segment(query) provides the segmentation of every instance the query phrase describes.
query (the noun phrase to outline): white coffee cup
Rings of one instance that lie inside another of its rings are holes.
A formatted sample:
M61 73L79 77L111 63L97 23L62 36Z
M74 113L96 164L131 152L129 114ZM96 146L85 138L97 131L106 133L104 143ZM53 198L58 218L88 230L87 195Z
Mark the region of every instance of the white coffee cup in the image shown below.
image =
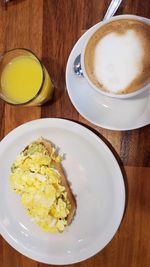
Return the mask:
M141 27L148 24L148 31L150 26L150 19L138 16L132 15L121 15L110 18L110 20L100 22L96 27L89 35L87 39L81 52L81 65L83 72L84 77L93 89L102 94L110 97L121 98L128 98L133 97L146 90L149 90L150 86L150 81L148 77L146 80L140 84L138 84L134 87L133 81L140 72L139 77L145 78L142 65L143 59L148 57L143 55L145 52L142 47L143 42L142 39L139 39L141 35L139 34L145 34L145 32L139 33L134 32L134 30L126 29L124 33L119 36L111 34L116 34L113 30L109 32L109 39L104 38L107 34L102 37L98 43L101 46L95 49L96 46L91 48L90 46L96 35L97 32L101 33L105 26L105 25L110 28L114 24L110 22L116 21L122 25L123 21L131 23L133 21L137 22L141 22ZM98 73L100 65L100 71L103 81L106 81L104 85L109 83L111 87L111 90L106 90L102 88L101 84L97 86L96 82L93 82L93 77L89 79L89 73L87 73L87 66L85 66L85 58L90 52L94 53L94 60L96 61L94 67L91 68L90 63L90 56L89 59L89 68L93 76L92 71ZM125 54L121 54L121 59L118 57L118 63L116 63L117 60L112 62L110 61L114 58L113 55L113 50L109 56L106 52L110 49L111 51L111 44L115 45L114 44L116 41L119 46L119 52L116 48L116 52L122 53L125 46ZM106 70L105 66L111 66L114 74L106 75L110 73ZM126 84L131 85L128 92L127 87L120 89L118 88ZM103 55L103 61L100 61L98 52L101 52L101 55ZM128 44L129 54L125 45L131 42L131 45ZM123 74L124 64L125 61L127 65ZM111 78L114 82L114 84L110 82L110 77L111 75ZM148 41L150 37L148 37L146 45L150 43ZM145 67L148 72L150 71L150 68ZM150 64L150 57L148 60L147 64ZM120 82L118 84L117 82L119 77ZM103 38L103 43L101 42ZM107 49L105 48L107 44ZM105 53L107 54L105 58ZM117 89L118 91L113 91ZM150 78L150 72L149 75Z

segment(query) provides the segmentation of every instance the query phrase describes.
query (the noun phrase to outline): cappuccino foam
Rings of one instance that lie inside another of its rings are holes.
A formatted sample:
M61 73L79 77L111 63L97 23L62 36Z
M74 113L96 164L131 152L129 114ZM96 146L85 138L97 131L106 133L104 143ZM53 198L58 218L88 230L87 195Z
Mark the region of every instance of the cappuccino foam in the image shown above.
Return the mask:
M103 90L108 92L117 94L131 92L136 90L140 87L144 85L149 79L150 73L150 54L149 41L150 27L142 22L140 22L133 20L119 20L117 21L113 21L105 25L101 28L93 35L88 44L86 49L85 56L85 68L88 75L92 82L99 88Z

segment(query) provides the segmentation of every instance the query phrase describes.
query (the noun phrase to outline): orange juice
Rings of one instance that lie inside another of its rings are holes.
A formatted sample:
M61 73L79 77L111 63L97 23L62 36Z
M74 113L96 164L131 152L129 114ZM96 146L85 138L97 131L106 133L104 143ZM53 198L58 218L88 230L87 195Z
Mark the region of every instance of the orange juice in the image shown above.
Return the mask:
M50 78L47 71L39 62L36 57L28 55L20 55L15 57L7 64L5 66L1 74L1 94L5 96L5 99L9 102L14 104L18 104L29 103L29 105L39 105L48 100L52 96L53 88Z

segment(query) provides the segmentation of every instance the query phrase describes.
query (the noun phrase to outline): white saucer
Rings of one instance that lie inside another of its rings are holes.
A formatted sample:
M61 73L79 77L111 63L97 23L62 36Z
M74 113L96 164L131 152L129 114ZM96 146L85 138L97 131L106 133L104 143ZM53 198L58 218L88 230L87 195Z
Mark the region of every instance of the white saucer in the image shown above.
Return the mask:
M72 103L79 113L85 118L89 121L96 125L107 129L116 130L130 130L142 127L150 123L150 91L149 91L131 99L121 99L110 98L99 94L98 92L94 91L84 78L81 78L75 75L73 68L73 64L75 59L77 55L81 53L81 50L86 39L90 33L99 27L99 22L98 24L89 29L78 41L75 45L69 57L66 69L66 80L67 90Z

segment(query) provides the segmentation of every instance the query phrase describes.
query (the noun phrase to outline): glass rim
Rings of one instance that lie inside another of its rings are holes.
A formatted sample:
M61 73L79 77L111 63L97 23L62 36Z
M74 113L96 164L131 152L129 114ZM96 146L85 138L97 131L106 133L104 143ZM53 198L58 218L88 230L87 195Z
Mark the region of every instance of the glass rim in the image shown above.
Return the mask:
M44 66L42 62L35 53L30 50L31 49L23 48L13 48L15 49L11 49L6 51L1 54L0 59L0 60L3 59L6 54L16 50L25 51L26 51L33 55L36 59L40 65L40 66L42 70L42 82L37 92L34 97L33 97L29 100L25 102L19 103L13 103L5 99L1 96L1 93L0 95L0 99L1 99L5 102L11 105L16 106L21 106L32 103L32 101L36 99L40 94L42 90L45 80L45 75Z

